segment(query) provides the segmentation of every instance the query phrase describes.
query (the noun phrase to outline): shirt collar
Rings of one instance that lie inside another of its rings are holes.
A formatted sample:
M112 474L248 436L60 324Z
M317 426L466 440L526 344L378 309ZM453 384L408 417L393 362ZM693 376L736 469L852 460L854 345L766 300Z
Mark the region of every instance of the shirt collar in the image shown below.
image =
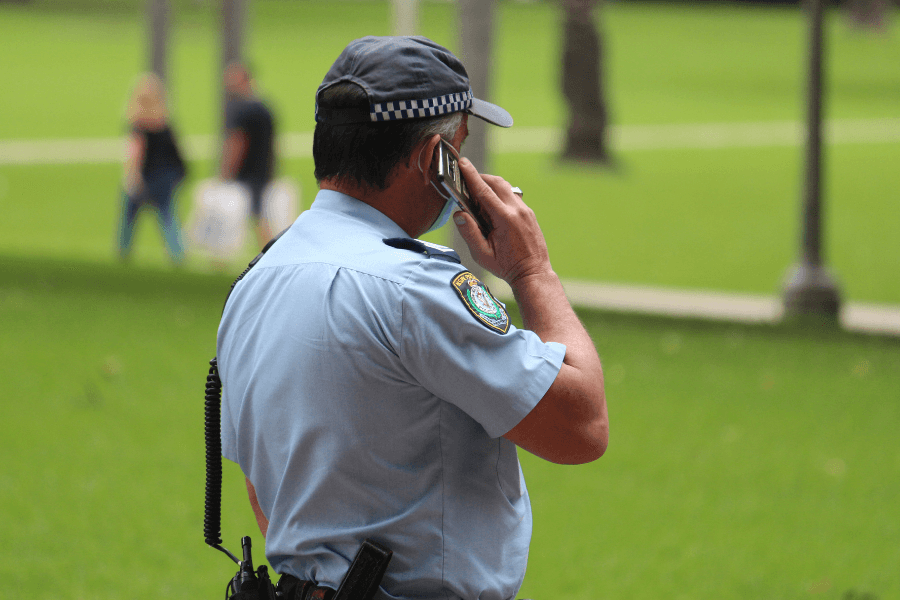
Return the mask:
M318 192L310 210L321 210L347 216L355 220L360 221L376 229L385 238L410 237L403 229L387 216L367 203L340 192L322 189Z

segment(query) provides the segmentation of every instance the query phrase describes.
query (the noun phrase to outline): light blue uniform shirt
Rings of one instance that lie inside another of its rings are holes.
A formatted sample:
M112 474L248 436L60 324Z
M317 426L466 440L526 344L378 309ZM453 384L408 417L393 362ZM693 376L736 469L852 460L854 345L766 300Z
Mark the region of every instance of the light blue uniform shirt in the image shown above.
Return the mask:
M274 570L337 588L362 540L372 538L395 552L376 598L501 600L515 597L524 576L531 534L531 507L514 444L502 437L533 409L557 376L566 351L562 344L542 342L535 333L511 326L502 334L479 321L450 282L465 269L460 264L384 244L383 239L408 237L398 225L369 205L337 192L320 191L315 201L233 290L218 331L218 362L223 383L222 438L224 457L237 462L255 487L261 509L269 520L265 554Z

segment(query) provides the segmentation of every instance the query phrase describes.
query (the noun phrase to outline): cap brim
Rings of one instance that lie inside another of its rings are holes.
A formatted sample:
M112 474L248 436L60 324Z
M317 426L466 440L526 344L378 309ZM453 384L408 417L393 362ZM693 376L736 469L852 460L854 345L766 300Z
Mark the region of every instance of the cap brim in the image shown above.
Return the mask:
M513 120L510 114L504 109L491 103L473 97L471 106L467 112L485 121L498 126L507 128L513 126Z

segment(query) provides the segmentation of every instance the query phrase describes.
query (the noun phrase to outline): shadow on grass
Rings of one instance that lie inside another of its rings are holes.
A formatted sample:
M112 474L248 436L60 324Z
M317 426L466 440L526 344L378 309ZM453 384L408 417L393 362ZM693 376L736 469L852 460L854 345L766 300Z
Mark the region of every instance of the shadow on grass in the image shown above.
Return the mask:
M119 264L107 264L75 259L33 258L12 257L0 255L0 287L17 287L29 289L84 291L95 295L132 296L145 298L202 297L224 300L232 283L239 273L199 273L190 271Z
M213 302L223 302L231 285L243 269L236 268L226 273L205 273L161 267L108 264L76 259L34 258L0 255L0 287L16 287L28 289L79 291L97 295L168 299L208 299ZM844 331L830 321L817 319L798 319L775 324L750 324L692 318L617 312L597 309L579 308L577 312L588 330L597 330L606 327L668 330L675 326L697 332L740 331L773 338L803 338L813 341L865 340L882 339L887 343L897 343L893 336ZM510 313L516 325L521 327L521 320L515 305L510 303Z

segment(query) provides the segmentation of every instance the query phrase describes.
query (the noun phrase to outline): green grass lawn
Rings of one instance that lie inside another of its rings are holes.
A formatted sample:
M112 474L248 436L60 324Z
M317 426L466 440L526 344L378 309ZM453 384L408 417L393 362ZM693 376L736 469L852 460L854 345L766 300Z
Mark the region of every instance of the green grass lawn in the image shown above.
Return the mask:
M900 493L900 458L895 437L900 418L900 342L891 339L782 327L751 327L581 312L605 365L612 434L609 452L597 463L573 468L552 465L521 453L536 515L529 571L520 597L636 598L802 599L821 587L818 597L844 600L849 589L884 599L900 596L895 570L900 557L896 499ZM203 386L220 310L231 276L121 267L88 262L0 258L0 376L8 402L0 445L5 467L0 474L0 534L9 558L0 565L0 597L19 589L36 598L216 598L235 569L225 557L203 545ZM223 523L225 546L237 552L240 536L250 534L262 548L238 469L227 463Z

